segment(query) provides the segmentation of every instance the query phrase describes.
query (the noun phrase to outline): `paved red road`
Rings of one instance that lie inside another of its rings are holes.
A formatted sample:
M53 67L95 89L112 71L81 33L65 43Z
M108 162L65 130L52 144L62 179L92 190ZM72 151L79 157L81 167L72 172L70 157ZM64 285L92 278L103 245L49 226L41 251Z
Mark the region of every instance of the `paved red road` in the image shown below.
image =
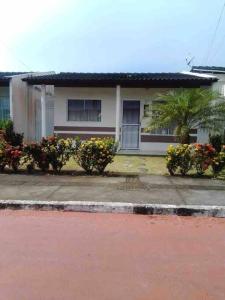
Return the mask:
M62 299L114 300L127 299L144 300L189 299L225 299L225 219L138 216L134 215L70 213L53 212L6 211L0 211L0 299L7 300L15 299L29 300Z

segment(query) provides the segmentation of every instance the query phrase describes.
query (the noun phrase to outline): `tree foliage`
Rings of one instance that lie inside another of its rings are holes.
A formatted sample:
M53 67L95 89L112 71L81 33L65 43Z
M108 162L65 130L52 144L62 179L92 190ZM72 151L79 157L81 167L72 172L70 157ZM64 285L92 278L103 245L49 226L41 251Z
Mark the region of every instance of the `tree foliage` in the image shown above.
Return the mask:
M147 130L151 130L168 127L175 126L175 133L180 143L190 143L190 137L191 129L202 128L207 129L210 131L217 132L222 128L224 128L225 120L225 103L224 99L219 98L218 94L210 89L204 88L194 88L190 89L179 89L170 91L165 94L161 94L157 97L160 101L154 105Z

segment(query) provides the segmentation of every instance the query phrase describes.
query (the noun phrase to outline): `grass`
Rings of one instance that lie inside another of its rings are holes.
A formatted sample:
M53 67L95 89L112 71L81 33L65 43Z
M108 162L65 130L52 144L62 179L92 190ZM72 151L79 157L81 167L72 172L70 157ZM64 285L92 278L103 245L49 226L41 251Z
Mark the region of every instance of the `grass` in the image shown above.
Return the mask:
M166 167L166 162L165 157L161 156L149 156L127 155L116 155L113 163L108 165L106 169L109 173L120 173L143 174L165 175L169 175ZM78 166L76 162L72 158L63 169L63 170L67 171L72 170L78 171L82 171L82 168ZM213 175L211 170L209 168L202 177L205 178L211 178ZM195 170L189 170L191 171L187 174L192 177L198 177ZM221 179L225 180L225 171L218 176L218 179Z
M166 166L166 162L164 157L144 156L123 156L120 155L116 156L113 163L107 167L107 170L113 172L144 173L148 174L152 174L165 175L167 172Z
M154 174L163 175L167 174L166 163L165 158L163 157L145 156L134 156L116 155L113 163L108 165L106 169L106 171L112 172L115 173L135 173L142 174L140 173L150 174ZM63 169L66 170L74 170L74 169L79 171L82 170L75 162L72 158Z
M163 175L169 175L168 171L166 167L166 161L165 157L161 156L149 156L127 155L116 155L113 163L108 165L105 171L109 173L107 174L113 176L131 174L142 174ZM66 174L71 174L84 175L85 173L83 169L76 163L74 159L71 158L69 162L64 166L62 170L61 175ZM209 168L200 178L213 178L213 173ZM199 177L194 169L191 169L186 176L193 177ZM218 175L217 179L225 180L225 170ZM23 173L26 169L25 165L20 169ZM36 170L35 172L40 173L40 170ZM177 176L181 176L179 173Z

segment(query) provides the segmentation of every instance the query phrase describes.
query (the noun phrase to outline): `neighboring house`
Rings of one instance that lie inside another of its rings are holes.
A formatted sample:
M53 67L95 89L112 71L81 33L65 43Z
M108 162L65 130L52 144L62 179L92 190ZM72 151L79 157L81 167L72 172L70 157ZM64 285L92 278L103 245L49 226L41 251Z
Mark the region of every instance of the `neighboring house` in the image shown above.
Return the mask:
M15 130L18 132L23 132L24 134L25 140L40 140L42 136L41 129L42 124L41 101L41 90L40 86L33 85L31 86L26 83L23 79L28 76L38 76L46 74L53 74L53 72L39 72L35 73L19 72L0 72L0 120L12 119L14 123ZM54 87L46 86L46 93L47 94L46 101L46 106L53 109L48 109L49 114L47 120L46 134L52 134L53 130L53 120L54 116L53 107L53 99Z
M213 89L217 91L221 95L225 97L225 67L207 66L193 66L191 70L191 72L196 74L197 75L203 75L214 76L219 79L218 80L218 81L213 84Z
M218 79L218 81L214 82L212 86L212 89L218 93L221 97L225 97L225 67L207 66L193 66L191 70L191 74L195 74L197 76L208 76L213 77ZM199 142L204 143L208 141L208 132L209 131L200 129L199 132ZM225 126L223 129L223 130L225 134Z
M70 137L79 136L83 139L94 137L113 137L118 141L121 149L129 152L131 150L140 153L154 153L159 154L164 153L168 146L168 144L175 143L175 137L172 128L167 128L156 130L150 133L143 132L148 120L147 114L155 100L158 101L157 96L160 93L167 93L170 89L185 88L210 87L217 82L216 76L210 76L188 72L188 74L184 73L64 73L44 75L42 76L33 74L24 77L23 81L27 86L28 90L34 91L34 87L39 89L41 97L39 100L40 106L39 112L34 110L33 103L28 110L29 114L27 125L29 129L25 135L28 140L36 140L40 135L35 131L40 130L40 126L36 128L33 123L36 118L35 113L41 115L41 132L41 136L45 136L53 132L64 137ZM193 132L192 141L201 140L196 128ZM53 90L54 94L45 96L49 88ZM48 104L50 100L51 105Z
M17 76L23 74L22 72L0 72L0 120L2 120L9 119L11 115L10 111L10 107L12 106L11 98L12 94L12 77Z

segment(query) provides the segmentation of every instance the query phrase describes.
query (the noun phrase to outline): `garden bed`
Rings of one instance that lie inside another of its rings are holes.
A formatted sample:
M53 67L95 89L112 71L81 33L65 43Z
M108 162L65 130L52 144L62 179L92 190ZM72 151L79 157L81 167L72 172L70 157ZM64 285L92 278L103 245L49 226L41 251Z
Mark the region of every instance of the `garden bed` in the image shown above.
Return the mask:
M39 142L34 142L26 144L23 141L23 134L14 133L12 122L8 122L8 126L5 130L4 138L0 140L0 172L3 173L34 174L40 175L44 173L49 175L53 174L72 175L99 175L108 176L147 175L153 174L156 175L175 175L180 174L183 176L197 177L202 176L207 178L216 177L224 179L225 167L225 146L220 144L217 148L211 144L178 144L177 146L169 145L166 157L158 156L116 155L118 146L114 139L108 138L92 138L83 142L79 138L73 139L63 139L55 135L44 138Z
M146 175L158 175L169 176L166 166L166 161L165 157L145 156L146 157L134 156L126 156L116 155L114 159L113 163L107 166L105 172L102 176L111 177L129 176ZM66 165L63 168L60 173L56 174L51 169L46 173L45 173L38 169L33 170L32 174L36 176L74 176L91 176L86 174L84 170L73 160L75 159L70 159ZM213 174L211 170L207 170L203 176L199 176L196 174L194 168L184 177L190 178L201 178L208 179L213 178ZM28 174L25 167L22 167L18 170L17 174L23 175ZM218 180L219 179L225 180L225 172L223 172L218 176ZM13 171L6 167L4 173L9 174L13 173ZM93 172L92 176L99 176L98 172ZM183 176L179 174L175 174L175 178L183 177Z

